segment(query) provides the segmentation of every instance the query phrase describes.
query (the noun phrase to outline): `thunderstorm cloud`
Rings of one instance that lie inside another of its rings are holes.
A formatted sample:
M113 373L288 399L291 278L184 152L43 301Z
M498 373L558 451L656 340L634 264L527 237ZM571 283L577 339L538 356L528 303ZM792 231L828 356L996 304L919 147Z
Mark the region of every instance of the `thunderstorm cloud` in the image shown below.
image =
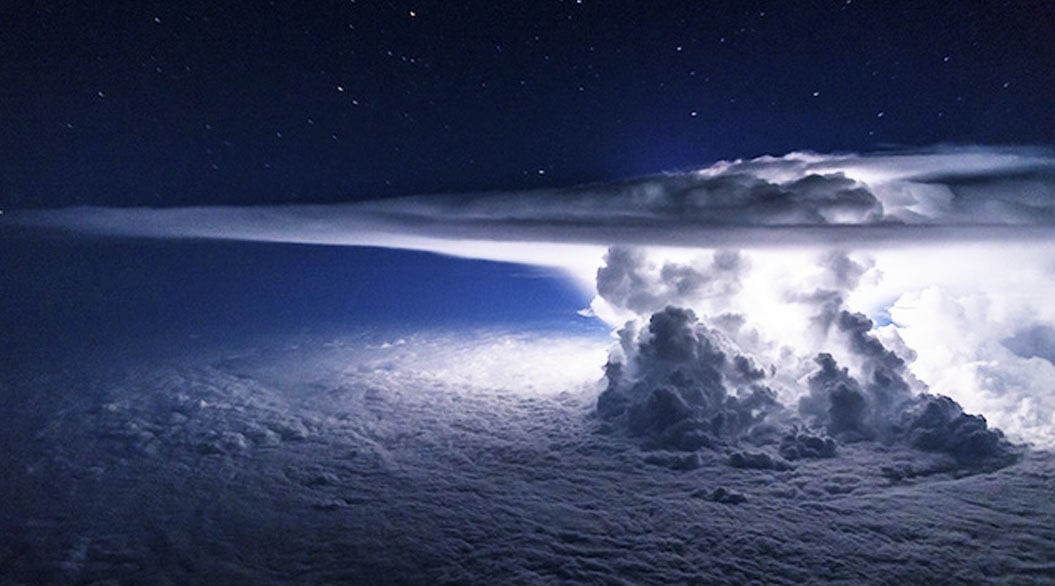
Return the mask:
M9 429L47 421L11 452L8 494L32 495L54 484L73 487L48 500L20 497L27 516L11 545L0 545L0 570L28 581L89 582L156 568L158 581L192 582L206 574L226 583L453 582L798 583L816 581L964 582L1028 581L1051 572L1050 490L1055 440L1055 311L1047 293L1055 289L1055 158L1048 150L976 148L827 155L804 153L716 163L710 167L612 183L525 192L419 196L344 205L7 210L0 220L0 236L50 242L77 235L232 240L402 248L560 268L587 293L581 314L605 326L600 333L460 331L368 332L240 339L225 331L220 349L204 344L143 366L123 347L92 364L0 380L18 413ZM412 269L423 298L435 286ZM135 503L97 512L91 503ZM307 257L322 247L288 247ZM387 276L388 260L369 274Z
M710 167L603 184L519 192L416 196L342 205L307 205L147 209L143 208L69 208L62 210L16 211L4 220L6 224L47 226L91 232L160 237L184 237L334 244L375 244L419 248L437 247L433 239L704 246L769 246L793 244L896 244L900 242L1049 239L1055 222L1055 156L1041 149L961 147L917 151L830 155L803 153L717 163Z
M609 362L600 415L653 443L701 447L735 437L809 428L834 441L870 440L924 445L970 460L959 446L971 443L981 453L1000 456L1006 441L962 409L983 413L1017 440L1055 445L1055 401L1045 382L1055 373L1051 347L1055 313L1032 293L1055 286L1055 154L1039 148L937 147L931 149L853 154L797 153L715 163L709 167L603 184L519 192L416 196L349 204L296 206L19 210L6 214L0 228L16 232L36 228L111 235L383 246L561 267L596 297L586 312L610 324L622 340ZM919 440L921 420L941 439Z

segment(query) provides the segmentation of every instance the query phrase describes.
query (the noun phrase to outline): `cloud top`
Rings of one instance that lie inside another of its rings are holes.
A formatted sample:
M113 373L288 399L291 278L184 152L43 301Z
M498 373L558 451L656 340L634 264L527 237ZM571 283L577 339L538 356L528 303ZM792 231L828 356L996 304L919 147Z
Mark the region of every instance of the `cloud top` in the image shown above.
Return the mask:
M390 244L397 239L420 239L410 247L430 247L423 239L648 244L744 247L819 243L894 243L903 241L1050 238L1055 222L1055 155L1040 149L971 147L838 155L799 153L720 162L703 169L561 189L473 194L415 196L342 205L308 205L241 208L117 209L90 208L20 211L5 215L6 224L46 226L89 232L160 237L189 237L336 244Z
M644 242L655 244L711 243L733 238L738 245L830 238L872 240L966 239L1032 234L1031 228L1055 226L1055 158L1043 150L962 148L921 151L844 155L801 153L717 163L704 169L566 189L464 196L420 196L369 203L361 206L393 222L421 230L451 234L493 232L526 239L549 238L611 243Z

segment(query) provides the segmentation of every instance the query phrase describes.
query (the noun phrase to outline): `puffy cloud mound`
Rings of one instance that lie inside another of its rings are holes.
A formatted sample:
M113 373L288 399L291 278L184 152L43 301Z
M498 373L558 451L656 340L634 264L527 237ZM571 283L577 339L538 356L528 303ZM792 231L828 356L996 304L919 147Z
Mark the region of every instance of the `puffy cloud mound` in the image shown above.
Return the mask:
M650 317L647 327L638 329L632 322L620 331L622 350L612 357L606 367L607 387L598 400L598 413L603 419L623 425L631 434L647 438L650 445L689 451L712 446L727 440L765 435L767 428L764 423L782 409L773 390L761 382L765 375L754 364L753 359L738 352L732 343L720 333L701 324L691 310L669 306Z
M875 418L874 407L857 381L849 375L847 368L839 368L831 354L823 353L817 356L817 363L820 369L809 378L810 395L802 398L799 404L799 411L810 419L812 425L823 429L839 438L870 439L875 436Z
M848 369L839 367L831 354L821 353L815 359L820 369L808 378L807 383L810 393L799 401L799 410L816 427L824 428L828 433L841 439L851 440L883 438L888 436L894 413L912 397L912 390L906 378L905 362L869 333L873 323L863 315L841 310L834 323L835 327L846 336L850 350L860 361L864 384L850 376Z
M721 250L714 252L709 259L702 257L694 258L686 262L651 262L642 249L615 245L609 249L604 258L604 265L597 272L596 283L598 295L612 306L639 314L645 314L660 310L669 305L681 306L699 299L728 297L737 293L740 289L739 277L746 268L746 262L737 250Z
M777 470L789 469L786 460L836 457L838 442L874 441L947 454L964 466L998 465L1015 460L1015 451L999 430L989 429L984 417L966 414L950 397L914 393L913 386L920 386L907 372L905 361L871 334L872 321L861 315L842 310L832 323L857 366L854 375L827 352L815 357L816 369L806 379L807 390L797 403L800 422L777 401L777 392L765 383L766 373L722 333L703 324L692 310L670 306L651 314L646 327L639 328L631 321L620 332L621 344L606 366L607 387L598 398L597 411L601 418L642 439L645 446L685 451L724 446L777 444L781 459L763 452L733 451L728 461L732 467ZM679 470L693 467L680 461L653 461Z
M780 455L787 460L833 458L836 454L836 441L824 435L812 433L809 429L792 426L781 439L779 447Z
M897 371L876 372L872 381L862 384L849 375L847 367L840 368L830 354L820 354L816 359L820 369L808 379L810 394L800 399L799 412L814 428L820 429L841 441L877 440L886 443L899 443L926 451L948 453L961 464L970 465L1014 460L1014 451L1000 430L989 429L984 417L965 413L960 405L949 397L924 394L913 397ZM801 446L813 446L820 458L834 453L834 444L829 448L821 439L806 437L797 442L782 441L780 453L790 460L813 451L801 451ZM789 437L802 438L800 434L789 434Z
M900 438L910 445L921 450L948 453L962 464L978 464L1013 460L1015 454L999 429L988 429L984 416L965 414L960 405L946 396L922 395L917 397L901 412L898 424L895 429Z
M779 458L775 458L764 452L756 452L745 451L732 453L729 458L729 463L733 468L772 470L782 471L791 469L791 465Z
M989 429L984 417L964 413L962 407L949 397L913 393L904 360L887 348L870 332L873 324L864 316L842 310L835 325L847 338L849 348L860 363L861 379L855 378L829 354L821 353L815 359L819 369L807 379L809 393L799 400L799 412L813 428L820 429L841 441L877 440L887 443L899 443L927 451L947 453L964 465L1013 460L1014 452L1000 430Z

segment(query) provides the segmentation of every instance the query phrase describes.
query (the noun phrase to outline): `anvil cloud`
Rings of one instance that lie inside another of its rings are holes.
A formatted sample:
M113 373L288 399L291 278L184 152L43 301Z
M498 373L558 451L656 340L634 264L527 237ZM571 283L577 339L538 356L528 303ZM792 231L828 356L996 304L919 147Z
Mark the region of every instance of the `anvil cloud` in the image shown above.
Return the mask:
M895 245L903 242L1050 239L1055 222L1055 155L1041 149L962 147L860 154L826 155L803 153L717 163L706 168L602 184L532 191L416 196L340 205L166 208L77 208L17 211L8 215L6 223L138 236L212 238L329 244L373 244L430 249L444 247L435 240L470 240L739 247L831 244L850 246L860 244Z

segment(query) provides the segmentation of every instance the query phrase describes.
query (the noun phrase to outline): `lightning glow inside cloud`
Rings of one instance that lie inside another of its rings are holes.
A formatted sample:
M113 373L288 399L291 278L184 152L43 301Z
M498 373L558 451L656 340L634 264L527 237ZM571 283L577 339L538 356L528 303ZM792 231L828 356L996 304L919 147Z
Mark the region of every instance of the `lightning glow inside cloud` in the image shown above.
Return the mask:
M621 342L610 357L607 381L611 420L627 422L629 432L693 443L722 438L722 428L763 435L768 426L810 425L836 437L892 438L962 454L946 443L990 441L959 409L982 414L1014 440L1055 447L1054 337L1035 333L1055 330L1055 312L1047 298L1055 286L1055 157L1046 150L971 147L905 152L828 155L805 153L717 163L704 169L606 184L526 192L424 196L345 205L242 208L116 209L86 208L20 211L3 216L7 228L39 227L99 234L169 238L206 238L418 249L459 256L558 267L596 295L589 311L619 331ZM958 407L926 398L949 396Z

